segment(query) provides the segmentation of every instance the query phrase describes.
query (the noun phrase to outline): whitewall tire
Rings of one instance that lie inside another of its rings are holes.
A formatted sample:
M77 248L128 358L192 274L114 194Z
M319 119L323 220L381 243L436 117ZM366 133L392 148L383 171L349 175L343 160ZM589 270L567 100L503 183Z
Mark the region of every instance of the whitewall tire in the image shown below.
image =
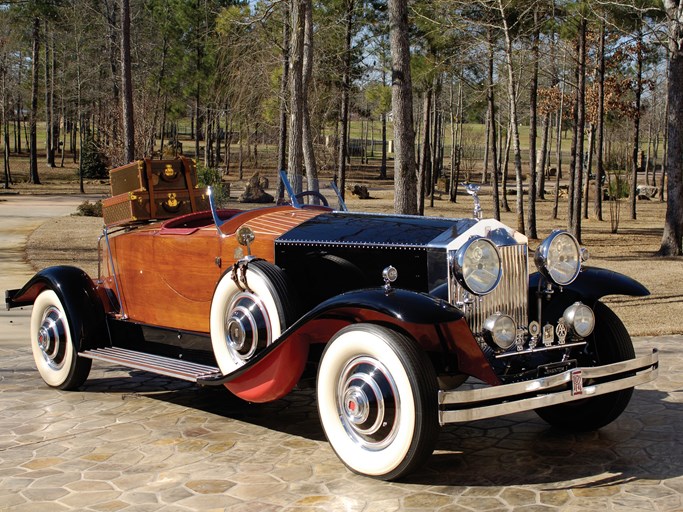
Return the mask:
M224 274L217 286L213 296L210 315L210 330L213 350L220 370L226 375L238 369L278 338L287 326L291 316L291 303L288 298L286 280L282 272L278 267L264 261L249 262L245 275L248 289L241 289L233 278L233 272L239 272L236 268Z
M36 299L33 306L30 323L31 348L37 368L42 378L49 386L61 389L74 389L85 383L91 367L92 360L78 356L72 339L69 316L58 296L53 290L47 289L40 293Z
M422 464L432 452L438 435L438 412L436 378L433 367L422 350L410 338L387 328L368 324L350 325L339 331L326 347L318 370L317 387L317 401L322 426L332 447L344 464L356 473L388 480L400 478Z

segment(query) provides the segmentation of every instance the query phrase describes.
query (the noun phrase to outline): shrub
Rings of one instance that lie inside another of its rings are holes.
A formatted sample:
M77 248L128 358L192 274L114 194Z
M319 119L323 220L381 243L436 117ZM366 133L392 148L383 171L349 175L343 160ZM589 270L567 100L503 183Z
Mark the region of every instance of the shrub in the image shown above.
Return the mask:
M77 212L75 215L79 216L94 217L102 217L102 203L101 199L91 204L87 199L77 207Z
M81 165L84 178L93 179L104 179L108 177L107 161L103 152L94 139L92 132L88 130L84 136L83 145L83 149L81 155Z
M217 207L223 207L229 202L229 193L222 181L222 176L221 171L205 166L201 163L197 161L197 173L198 183L200 187L206 187L211 186L214 201Z

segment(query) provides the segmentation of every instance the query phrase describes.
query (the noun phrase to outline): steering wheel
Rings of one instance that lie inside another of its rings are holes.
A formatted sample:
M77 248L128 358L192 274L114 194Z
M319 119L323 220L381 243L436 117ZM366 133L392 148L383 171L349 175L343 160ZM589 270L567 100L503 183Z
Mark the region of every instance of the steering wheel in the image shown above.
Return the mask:
M305 191L295 194L294 198L298 201L302 203L304 202L300 200L305 197L310 196L318 198L321 202L324 207L330 207L326 197L317 191L311 190L309 191Z

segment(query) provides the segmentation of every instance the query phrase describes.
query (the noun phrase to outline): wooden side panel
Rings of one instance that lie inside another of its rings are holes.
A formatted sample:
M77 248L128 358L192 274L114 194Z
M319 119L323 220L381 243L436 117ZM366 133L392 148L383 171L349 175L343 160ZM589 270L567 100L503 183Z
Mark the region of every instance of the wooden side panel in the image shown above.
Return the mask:
M162 236L148 232L133 233L116 237L112 240L124 311L130 320L148 324L192 331L209 332L209 317L212 294L222 270L216 265L220 242L214 231L208 230L200 230L192 236L176 235Z
M161 228L161 224L151 224L111 238L112 252L121 293L120 299L124 312L131 321L175 329L208 333L211 302L215 286L222 275L238 260L246 256L248 250L237 243L234 231L243 225L250 226L257 237L251 247L253 255L274 262L274 240L288 229L324 212L311 209L301 210L285 207L242 213L225 223L224 236L219 236L214 224L191 229L181 228ZM112 279L106 279L106 286L115 289Z

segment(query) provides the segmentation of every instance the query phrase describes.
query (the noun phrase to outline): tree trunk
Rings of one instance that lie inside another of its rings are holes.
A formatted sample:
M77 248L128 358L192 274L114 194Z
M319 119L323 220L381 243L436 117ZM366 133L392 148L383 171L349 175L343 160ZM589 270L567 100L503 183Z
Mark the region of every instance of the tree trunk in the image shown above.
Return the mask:
M52 145L53 140L52 131L53 128L52 123L51 96L50 63L50 48L48 34L48 23L46 19L44 23L45 37L45 52L44 75L45 114L45 131L46 163L48 167L54 167L54 155Z
M351 40L353 16L353 12L355 0L345 0L346 5L345 20L345 36L344 59L344 66L342 80L341 115L341 133L339 142L338 167L339 189L342 199L345 199L346 163L348 154L349 122L350 86L351 62Z
M605 73L605 23L603 19L600 28L599 42L598 71L598 111L597 130L596 153L597 160L596 163L597 170L596 177L596 192L594 200L594 212L598 221L603 221L602 203L603 189L603 182L605 174L604 167L604 103L605 93L604 89Z
M317 164L315 156L309 109L308 96L313 70L314 49L313 46L313 29L312 6L311 0L304 0L305 14L304 48L303 63L303 79L302 83L303 87L303 156L306 169L307 181L309 191L318 191L319 189ZM317 205L317 198L313 201Z
M667 163L668 157L668 147L669 131L668 114L666 114L667 119L666 120L664 129L663 144L662 169L659 188L659 192L660 202L664 202L664 194L667 171L668 167ZM668 92L670 81L670 66L667 67L666 82ZM670 96L667 92L667 96L665 106L665 112L668 113L670 100Z
M280 86L279 117L279 124L277 166L278 171L286 170L287 162L288 123L287 122L287 98L289 75L290 35L290 15L288 2L283 2L283 22L282 65L282 76ZM277 200L284 198L284 187L282 182L278 179Z
M420 162L418 173L417 193L418 209L418 215L424 215L424 206L425 196L427 192L427 186L429 172L429 168L431 164L430 143L430 123L431 103L432 97L431 90L424 91L423 106L423 116L421 145Z
M640 130L641 106L641 99L643 88L643 81L642 77L644 56L642 47L643 45L643 36L642 29L640 26L637 31L637 64L636 83L633 126L632 172L631 178L630 197L630 214L632 220L636 220L637 216L636 206L637 196L637 177L640 166L639 159L640 150L639 146Z
M500 220L499 180L499 163L497 147L496 114L494 92L494 49L493 32L489 27L488 32L488 72L487 97L488 111L490 115L491 125L491 142L493 169L493 185L492 189L493 209L493 215L496 220Z
M303 65L305 22L305 0L291 0L290 9L291 16L290 67L289 79L290 83L290 114L288 154L288 172L296 193L300 192L302 185L301 181L303 160L302 143L303 121Z
M583 219L588 219L588 209L590 186L590 177L592 172L593 152L594 150L595 128L594 124L590 124L588 142L588 154L587 152L588 159L586 165L585 164L586 170L584 188ZM596 184L596 194L597 192L597 182Z
M517 226L517 231L523 234L525 233L524 207L523 204L523 180L519 131L516 92L516 80L514 75L513 60L513 52L512 41L502 0L497 0L504 29L506 60L508 75L508 91L510 107L510 123L512 142L513 146L517 193L516 202Z
M104 3L107 22L107 39L109 63L111 72L112 104L118 107L120 99L120 92L119 81L120 73L117 67L120 59L120 45L117 39L120 32L117 20L117 9L116 0L105 0ZM117 118L116 122L112 122L111 135L114 140L118 142L119 130L119 122ZM80 125L80 117L76 120L76 125ZM74 154L77 149L74 146Z
M491 136L491 124L492 124L490 107L487 105L487 109L485 121L485 143L483 161L483 168L481 180L482 184L488 183L489 163L489 156Z
M536 173L536 199L541 200L545 200L545 182L546 172L549 162L549 153L551 143L552 145L550 126L550 113L548 112L544 114L542 124L542 134L541 149L539 153L540 155L540 160L538 161Z
M572 202L573 200L571 220L569 230L580 243L581 239L581 214L583 166L584 156L585 114L585 74L586 52L586 35L587 21L583 17L580 23L578 63L577 70L576 127L576 151L574 155L574 176Z
M2 79L2 95L0 99L1 103L1 120L0 120L3 132L3 166L4 188L7 189L10 187L11 180L9 162L9 147L10 143L9 132L9 123L7 117L7 89L6 84L7 72L4 65L0 67L0 71Z
M135 158L135 140L134 117L132 75L131 64L130 15L130 5L129 0L121 0L120 9L121 7L121 59L122 101L124 156L126 162L132 162Z
M32 59L33 57L32 68L31 101L30 120L30 139L29 143L30 149L29 176L29 182L35 184L40 184L37 163L37 120L38 98L39 63L40 33L40 19L36 17L33 21L33 29L32 33L33 43Z
M240 122L238 129L239 136L238 153L238 179L241 181L243 178L243 165L244 160L243 149L243 139L244 137L242 125Z
M380 175L380 179L386 179L387 177L387 117L385 112L382 112L381 117L382 146L381 157Z
M539 51L539 34L540 30L538 20L538 10L536 7L533 14L534 20L534 26L532 40L532 78L529 92L530 96L530 110L529 153L529 191L528 198L529 202L528 211L528 235L530 239L538 239L536 221L537 175L536 154L537 122L537 110L539 62L540 58Z
M401 214L418 214L417 203L414 142L412 84L410 65L410 54L407 0L388 0L388 8L390 31L390 41L392 61L392 109L394 125L395 154L394 165L395 199L395 212Z
M668 131L667 158L667 208L662 241L658 254L664 256L679 256L683 254L683 160L681 156L683 152L683 4L674 0L665 0L664 4L669 18L669 35L668 98L667 123Z

